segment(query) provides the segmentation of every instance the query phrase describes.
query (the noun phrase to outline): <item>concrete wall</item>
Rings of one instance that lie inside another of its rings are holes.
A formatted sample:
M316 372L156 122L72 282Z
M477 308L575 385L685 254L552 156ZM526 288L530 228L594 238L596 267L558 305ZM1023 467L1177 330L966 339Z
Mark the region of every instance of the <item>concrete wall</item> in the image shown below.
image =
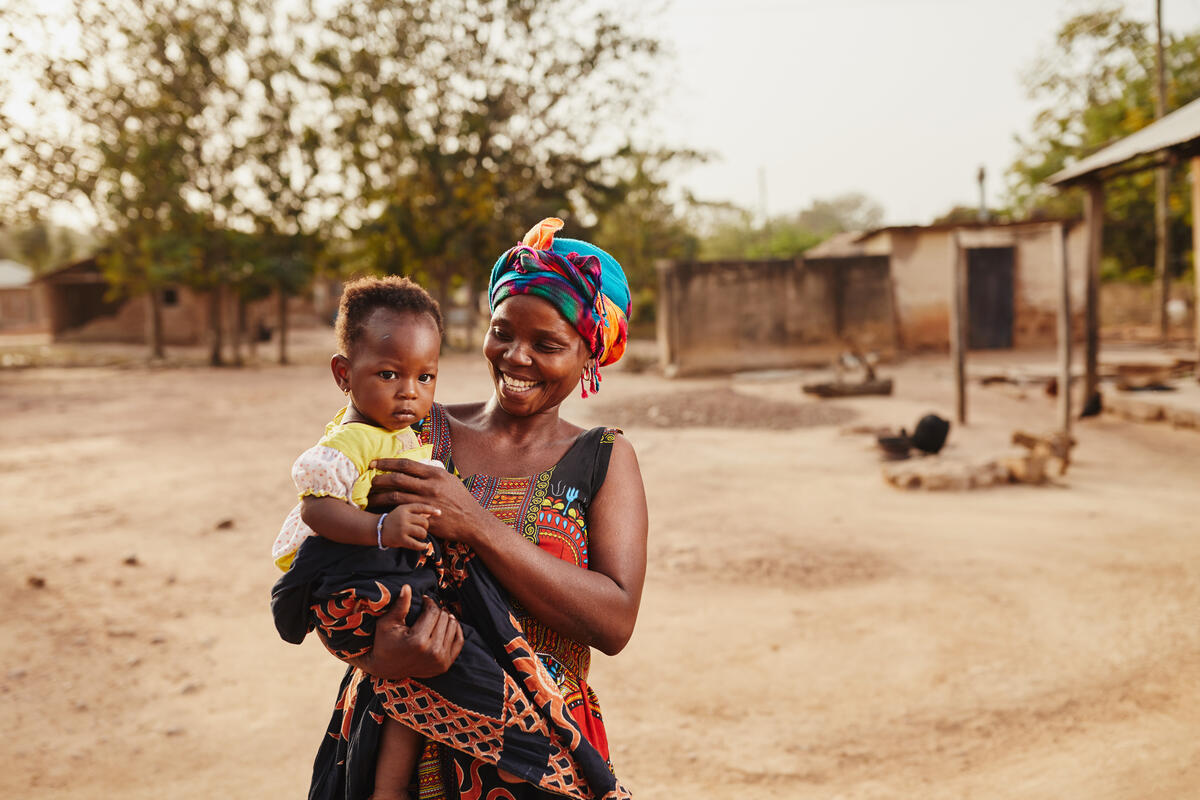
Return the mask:
M45 330L45 317L41 310L39 297L32 286L19 286L21 287L0 288L0 331L8 333L24 333Z
M839 271L828 264L807 265L801 259L780 260L701 262L663 262L659 264L658 336L661 360L670 375L777 368L826 363L845 348L847 339L868 349L890 348L893 343L889 288L885 269L878 272L885 284L881 288L874 279L876 272L866 268ZM857 304L879 304L881 297L884 308L880 314L846 313Z

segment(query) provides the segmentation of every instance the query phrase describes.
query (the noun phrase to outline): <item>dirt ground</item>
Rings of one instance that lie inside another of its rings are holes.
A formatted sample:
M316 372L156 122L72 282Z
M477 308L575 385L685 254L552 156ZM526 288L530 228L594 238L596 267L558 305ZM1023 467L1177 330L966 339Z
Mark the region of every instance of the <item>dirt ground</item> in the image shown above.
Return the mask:
M1104 417L1081 425L1075 464L1062 486L953 493L903 492L884 485L871 439L846 432L857 425L911 425L922 413L951 409L946 359L930 357L882 370L897 379L897 397L845 400L820 409L798 391L806 376L792 373L681 381L611 370L597 399L569 401L566 415L586 425L618 420L639 453L652 510L649 571L638 631L623 654L595 659L592 680L604 706L618 772L639 798L1197 798L1200 783L1200 434ZM1 798L301 798L342 668L318 644L286 645L274 633L266 602L275 574L268 547L293 499L289 463L315 439L341 399L323 364L330 341L311 337L296 347L297 366L246 369L58 367L0 370L0 595L6 612L0 626ZM973 387L970 426L952 430L947 458L984 458L1004 452L1013 427L1050 428L1053 402L1039 393ZM445 358L438 397L449 402L483 397L489 388L481 359L473 354Z

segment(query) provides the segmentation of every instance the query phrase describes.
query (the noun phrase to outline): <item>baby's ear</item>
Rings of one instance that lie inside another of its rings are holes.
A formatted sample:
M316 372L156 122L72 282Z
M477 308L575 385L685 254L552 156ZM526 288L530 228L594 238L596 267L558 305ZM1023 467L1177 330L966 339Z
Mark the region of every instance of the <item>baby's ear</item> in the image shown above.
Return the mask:
M344 392L348 392L350 387L349 374L350 362L346 356L339 354L335 354L331 359L330 365L333 376L338 387Z

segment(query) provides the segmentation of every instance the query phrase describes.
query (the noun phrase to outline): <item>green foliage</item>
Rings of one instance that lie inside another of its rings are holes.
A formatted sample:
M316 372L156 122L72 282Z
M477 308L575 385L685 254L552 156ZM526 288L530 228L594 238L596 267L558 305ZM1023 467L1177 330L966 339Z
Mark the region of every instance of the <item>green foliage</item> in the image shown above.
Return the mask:
M877 228L883 223L883 208L862 193L848 193L831 199L816 199L807 208L796 214L772 218L763 225L754 226L750 212L731 206L706 206L698 209L696 224L702 232L699 256L703 259L788 258L797 256L836 233Z
M1013 214L1020 217L1077 216L1082 212L1079 193L1059 193L1044 184L1045 179L1072 162L1154 121L1154 43L1146 24L1129 18L1121 7L1107 7L1067 19L1059 31L1053 48L1044 53L1025 78L1031 97L1044 103L1030 136L1018 139L1021 153L1010 169L1009 201ZM1153 263L1154 229L1153 171L1114 177L1106 182L1104 247L1120 264L1119 274ZM1166 38L1165 49L1168 112L1200 96L1200 31ZM1171 251L1177 254L1190 248L1190 200L1183 170L1174 170L1170 191ZM1177 259L1172 271L1182 272L1182 260Z
M627 265L636 290L653 287L655 258L689 255L697 246L667 197L665 170L695 154L637 148L628 144L650 102L660 44L625 16L564 0L337 0L318 4L265 0L77 0L68 11L19 5L0 16L0 33L11 46L0 53L0 67L19 68L40 83L29 115L19 119L6 104L11 85L0 88L0 206L8 217L30 219L56 203L71 203L95 215L106 240L103 270L124 293L155 295L164 284L182 282L202 291L230 288L244 300L271 290L299 292L315 272L412 274L444 300L457 285L481 285L494 258L543 216L564 216L568 235L597 237Z
M352 190L338 216L353 242L342 250L343 265L355 271L408 272L445 298L450 288L465 282L479 286L494 258L544 216L564 217L568 235L587 236L597 221L616 214L625 199L654 189L622 164L636 158L631 149L604 145L625 140L644 109L660 45L612 13L565 0L347 0L331 4L321 22L324 41L314 60L315 74L330 97L343 179ZM640 261L641 251L634 246L630 255ZM647 153L647 163L662 155Z
M935 218L931 224L935 225L950 224L962 224L977 223L979 219L979 208L975 206L955 205L945 213ZM999 221L1008 219L1007 211L1000 209L988 209L988 221Z
M69 227L59 226L36 217L31 221L11 229L0 229L0 257L24 264L40 275L73 261L87 257L96 251L96 243L92 236Z
M664 173L677 164L692 163L702 158L698 153L662 150L645 153L628 144L604 165L609 175L604 193L597 193L592 202L598 221L589 235L621 263L630 282L634 302L633 317L639 321L652 321L657 280L655 262L661 259L694 259L699 251L699 241L669 195L669 188Z

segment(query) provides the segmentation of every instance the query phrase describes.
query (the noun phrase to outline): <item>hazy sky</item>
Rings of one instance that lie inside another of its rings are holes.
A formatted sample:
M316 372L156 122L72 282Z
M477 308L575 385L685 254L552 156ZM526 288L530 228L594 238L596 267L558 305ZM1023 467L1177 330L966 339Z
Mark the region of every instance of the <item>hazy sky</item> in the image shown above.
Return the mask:
M1061 21L1098 3L1075 0L675 0L660 20L659 34L675 50L673 90L656 126L667 141L712 152L717 159L681 174L678 181L705 199L730 201L759 210L759 168L765 169L767 208L772 215L799 210L814 199L860 190L884 205L888 223L924 223L958 203L977 204L977 169L986 166L989 202L1000 202L1007 168L1017 153L1013 135L1029 131L1037 106L1027 99L1020 76L1044 48L1048 48ZM1163 0L1166 30L1190 30L1200 26L1200 0ZM1125 4L1131 15L1153 21L1154 0L1131 0Z

